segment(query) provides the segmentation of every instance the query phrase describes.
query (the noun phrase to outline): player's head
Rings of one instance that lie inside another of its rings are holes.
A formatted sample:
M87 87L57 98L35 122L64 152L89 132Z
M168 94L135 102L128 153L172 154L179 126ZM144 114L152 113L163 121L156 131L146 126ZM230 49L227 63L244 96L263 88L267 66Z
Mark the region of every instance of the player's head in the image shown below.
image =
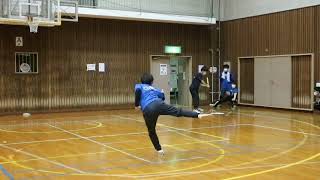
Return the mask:
M204 66L201 68L201 71L202 75L206 75L209 70L208 67Z
M227 73L228 72L230 67L228 66L230 65L227 64L223 65L223 72Z
M236 86L237 88L236 83L232 83L232 88L236 88Z
M153 83L154 78L153 77L150 73L144 73L141 77L141 83L144 84L152 85Z

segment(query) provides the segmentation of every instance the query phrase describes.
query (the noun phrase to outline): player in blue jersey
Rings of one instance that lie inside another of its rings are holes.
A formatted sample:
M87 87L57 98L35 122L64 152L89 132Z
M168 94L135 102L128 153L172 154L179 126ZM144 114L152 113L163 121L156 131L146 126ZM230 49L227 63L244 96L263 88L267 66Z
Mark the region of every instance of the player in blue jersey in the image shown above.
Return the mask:
M230 74L230 69L229 65L225 64L223 67L223 71L220 78L221 90L221 98L223 98L223 97L227 91L231 89L231 84L235 82L231 73Z
M220 104L225 102L229 102L228 101L232 103L232 108L234 108L236 106L237 102L237 97L239 92L238 88L237 88L235 83L232 83L231 87L229 89L225 89L225 91L223 95L221 96L220 100L217 101L214 105L214 107L216 107Z
M152 86L154 80L152 75L148 73L144 73L141 78L141 84L136 84L135 89L135 105L136 109L142 109L144 119L148 130L149 136L151 140L154 147L160 155L165 154L159 142L158 137L156 133L156 125L159 115L169 115L178 117L182 117L201 118L206 116L210 116L212 114L200 114L196 112L184 110L167 104L164 102L165 98L164 94L161 90L157 89Z

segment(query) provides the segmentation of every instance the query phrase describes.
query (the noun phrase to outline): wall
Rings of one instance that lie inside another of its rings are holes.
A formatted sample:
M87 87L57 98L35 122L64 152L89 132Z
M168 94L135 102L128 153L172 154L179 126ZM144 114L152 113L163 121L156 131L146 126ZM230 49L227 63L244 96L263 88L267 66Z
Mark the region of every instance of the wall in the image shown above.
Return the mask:
M193 56L193 69L197 70L197 64L210 64L210 59L208 51L211 43L210 39L211 33L210 28L205 26L153 23L114 20L92 19L81 18L78 23L63 23L62 27L46 28L40 27L38 34L30 34L27 26L14 26L0 25L0 113L8 113L28 111L50 111L76 109L105 108L109 107L115 109L120 107L132 105L134 98L134 84L138 82L141 74L149 70L149 54L163 54L164 44L179 45L183 46L183 55ZM14 70L14 55L15 51L34 51L39 53L39 75L15 75ZM107 63L107 73L86 72L86 63ZM24 47L15 47L15 36L22 36L24 40Z
M222 25L222 52L224 61L231 61L233 67L237 67L237 57L252 56L277 55L286 54L314 53L315 61L314 68L315 81L320 81L320 6L314 6L305 8L282 12L259 16L235 20L223 22ZM237 68L232 68L233 72L237 75Z
M222 0L224 12L223 13L223 19L224 21L249 17L260 15L273 13L283 11L295 9L311 6L318 5L320 5L320 1L318 0Z

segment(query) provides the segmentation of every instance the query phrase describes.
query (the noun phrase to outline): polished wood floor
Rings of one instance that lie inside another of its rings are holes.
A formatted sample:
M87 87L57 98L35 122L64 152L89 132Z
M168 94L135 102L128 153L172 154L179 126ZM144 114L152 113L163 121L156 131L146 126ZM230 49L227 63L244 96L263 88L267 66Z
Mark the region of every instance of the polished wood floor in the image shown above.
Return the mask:
M166 153L163 157L158 156L151 145L141 113L133 110L119 111L68 113L64 113L33 115L31 118L25 119L21 116L8 116L0 117L0 165L0 179L8 178L2 171L6 171L16 179L26 180L33 179L49 180L54 179L72 180L131 179L194 179L198 180L213 179L297 179L306 180L320 179L320 114L243 107L233 111L226 109L220 109L226 115L214 116L203 119L178 118L165 116L161 117L158 122L158 135Z

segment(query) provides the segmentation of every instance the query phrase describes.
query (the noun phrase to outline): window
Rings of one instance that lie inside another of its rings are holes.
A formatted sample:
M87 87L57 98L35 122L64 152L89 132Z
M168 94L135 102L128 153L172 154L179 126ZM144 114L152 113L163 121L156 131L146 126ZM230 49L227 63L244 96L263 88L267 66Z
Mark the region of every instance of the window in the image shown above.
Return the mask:
M15 55L15 72L18 74L33 74L38 73L38 53L36 52L16 52Z

